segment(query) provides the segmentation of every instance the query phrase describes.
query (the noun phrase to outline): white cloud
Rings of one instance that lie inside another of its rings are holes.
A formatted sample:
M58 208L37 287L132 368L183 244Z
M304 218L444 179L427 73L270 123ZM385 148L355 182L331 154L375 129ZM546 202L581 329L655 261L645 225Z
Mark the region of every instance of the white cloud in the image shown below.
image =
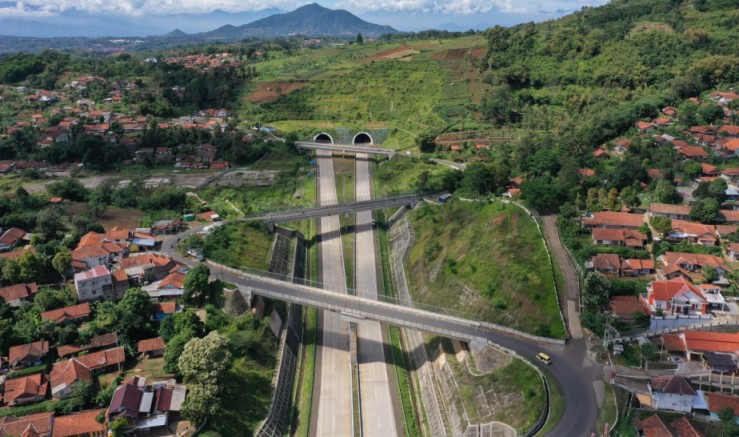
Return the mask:
M47 15L59 13L73 8L95 14L97 13L116 14L131 16L176 14L199 14L208 13L218 9L228 12L238 12L257 11L272 8L292 9L300 4L298 0L24 0L23 4L19 2L15 8L0 8L0 14L4 11L15 11L20 14L43 13Z
M417 12L438 14L469 15L486 13L496 9L505 12L522 12L526 9L514 4L514 0L377 0L369 2L362 0L341 0L336 6L356 11L367 12Z
M41 17L45 16L54 15L52 13L46 10L42 9L31 8L27 8L24 2L19 1L13 7L9 6L0 7L0 17Z

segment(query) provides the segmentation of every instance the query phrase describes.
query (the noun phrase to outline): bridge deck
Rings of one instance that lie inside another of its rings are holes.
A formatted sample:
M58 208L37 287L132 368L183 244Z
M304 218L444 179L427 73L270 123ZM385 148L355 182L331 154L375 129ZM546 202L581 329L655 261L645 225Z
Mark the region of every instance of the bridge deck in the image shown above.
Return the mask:
M366 146L343 144L320 143L314 142L295 142L296 147L300 148L318 150L326 150L349 153L361 153L387 156L391 157L398 153L394 150L386 149L370 146Z
M426 196L438 196L438 194L430 194L426 195L416 194L410 194L408 195L396 196L383 199L374 199L360 200L355 202L342 204L334 204L288 211L271 213L263 215L246 217L239 221L264 221L270 223L274 223L289 222L298 220L365 211L383 209L398 206L414 204Z

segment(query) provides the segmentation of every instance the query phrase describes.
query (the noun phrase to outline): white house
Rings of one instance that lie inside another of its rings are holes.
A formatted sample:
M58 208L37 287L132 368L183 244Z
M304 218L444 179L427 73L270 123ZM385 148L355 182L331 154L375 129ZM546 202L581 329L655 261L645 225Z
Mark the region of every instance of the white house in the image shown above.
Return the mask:
M685 378L678 376L651 377L648 386L652 400L652 407L659 410L668 410L687 413L692 410L693 402L696 392Z
M103 299L113 299L113 283L111 274L107 267L100 265L92 268L92 269L75 274L74 279L75 284L78 294L78 298L80 302Z

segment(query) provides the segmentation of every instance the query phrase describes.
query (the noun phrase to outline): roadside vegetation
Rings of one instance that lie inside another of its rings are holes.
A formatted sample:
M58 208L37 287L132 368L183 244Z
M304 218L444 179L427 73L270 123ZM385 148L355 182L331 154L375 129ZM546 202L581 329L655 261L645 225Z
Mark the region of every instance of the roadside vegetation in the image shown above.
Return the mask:
M558 307L553 275L544 244L532 219L519 207L497 203L473 203L454 201L441 207L425 205L409 213L416 239L406 263L411 292L415 302L469 314L482 320L508 326L532 334L563 339L565 334Z

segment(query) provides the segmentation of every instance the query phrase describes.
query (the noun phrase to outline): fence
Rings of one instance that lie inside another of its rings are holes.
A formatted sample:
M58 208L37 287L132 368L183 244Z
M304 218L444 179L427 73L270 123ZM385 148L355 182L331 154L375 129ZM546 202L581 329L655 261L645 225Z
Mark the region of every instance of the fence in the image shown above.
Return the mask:
M622 337L616 337L609 340L610 344L628 343L635 340L638 337L654 337L669 333L675 333L687 330L688 329L694 330L722 326L739 326L739 321L731 320L727 320L725 321L719 321L704 323L699 323L691 325L650 331L633 337L626 336Z
M296 373L301 341L301 328L302 306L291 303L287 319L286 328L282 333L278 360L279 364L272 383L273 389L272 401L266 419L262 423L255 434L258 437L282 437L287 429L291 403L292 390ZM275 273L290 272L289 277L293 278L293 282L300 282L305 273L305 246L302 234L286 228L277 228L272 255L272 261L276 264L269 269L276 270ZM285 241L289 241L293 235L296 242L292 264L286 263L285 248L289 251L290 245L285 246Z

